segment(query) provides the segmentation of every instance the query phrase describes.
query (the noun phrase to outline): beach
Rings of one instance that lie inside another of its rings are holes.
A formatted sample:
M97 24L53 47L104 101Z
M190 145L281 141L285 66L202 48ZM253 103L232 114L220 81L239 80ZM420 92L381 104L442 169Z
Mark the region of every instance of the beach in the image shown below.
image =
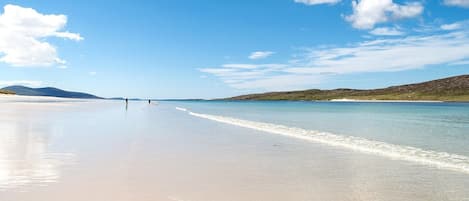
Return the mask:
M236 119L243 125L274 125L311 131L316 130L340 136L348 136L404 147L413 147L434 153L447 153L463 157L467 157L467 135L461 134L468 124L464 112L465 105L438 103L400 103L396 105L388 103L271 103L189 102L161 102L157 104L135 101L130 101L127 109L123 101L59 99L53 98L10 97L0 99L0 199L8 201L111 200L115 201L146 200L200 201L257 200L279 201L294 200L469 200L469 174L463 171L426 163L381 155L281 134L226 122ZM437 133L449 131L438 136L433 132L411 133L428 126L425 122L435 125L429 129ZM442 117L459 119L445 124L435 124ZM435 141L418 142L428 135L434 135ZM362 123L369 130L363 130L357 122Z

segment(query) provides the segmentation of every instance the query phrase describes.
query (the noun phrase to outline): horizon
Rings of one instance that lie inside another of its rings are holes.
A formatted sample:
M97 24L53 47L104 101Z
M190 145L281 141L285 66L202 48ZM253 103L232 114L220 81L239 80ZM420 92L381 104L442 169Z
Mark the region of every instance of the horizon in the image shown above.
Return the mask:
M93 94L102 97L135 97L157 99L209 99L230 97L244 94L313 89L334 89L338 88L375 89L398 85L424 82L454 76L469 74L469 1L441 0L429 2L421 0L395 1L290 0L274 1L189 1L182 3L170 1L147 2L135 4L130 1L115 4L105 1L58 2L54 1L25 1L2 1L0 11L0 88L12 85L21 85L35 88L50 87Z
M247 95L262 94L266 93L287 92L296 92L308 90L320 90L324 91L331 90L345 89L360 90L375 90L388 88L393 87L409 85L420 84L427 82L435 81L449 78L465 76L469 76L469 74L464 74L448 77L439 78L432 80L428 80L420 82L410 83L405 83L398 85L394 85L386 86L382 88L340 88L326 89L314 88L298 90L292 89L294 90L276 91L268 91L256 93L246 94L242 94L228 97L202 98L159 98L137 97L126 97L122 96L106 97L95 94L89 93L85 91L73 91L52 86L29 87L24 85L11 85L0 88L0 89L4 89L10 87L25 87L33 89L37 89L52 88L70 92L86 93L87 94L93 95L99 98L108 99L123 99L128 98L129 100L133 99L146 100L148 99L153 100L213 100L227 98L231 98L239 96Z

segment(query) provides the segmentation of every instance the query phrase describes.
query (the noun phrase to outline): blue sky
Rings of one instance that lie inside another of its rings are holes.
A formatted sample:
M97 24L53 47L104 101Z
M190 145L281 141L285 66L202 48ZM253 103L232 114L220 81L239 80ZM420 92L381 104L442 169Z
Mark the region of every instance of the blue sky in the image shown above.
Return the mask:
M399 84L410 83L469 73L469 0L400 1L384 0L380 1L368 0L351 1L347 0L238 0L234 1L202 0L175 1L171 0L139 1L93 1L27 0L21 1L0 1L0 86L19 84L34 86L52 86L70 90L84 91L107 97L176 98L216 98L255 92L319 88L323 89L342 88L376 88Z

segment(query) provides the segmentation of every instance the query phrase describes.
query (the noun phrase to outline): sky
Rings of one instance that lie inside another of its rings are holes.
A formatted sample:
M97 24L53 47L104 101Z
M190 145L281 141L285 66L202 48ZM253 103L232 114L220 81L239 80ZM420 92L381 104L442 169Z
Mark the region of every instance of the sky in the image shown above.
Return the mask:
M295 90L317 88L321 89L350 88L369 89L424 81L469 73L469 0L287 0L191 0L181 1L167 0L137 1L86 0L76 1L52 0L28 0L8 1L0 0L0 87L17 84L33 87L56 87L68 90L87 92L104 97L175 98L217 98L259 92Z

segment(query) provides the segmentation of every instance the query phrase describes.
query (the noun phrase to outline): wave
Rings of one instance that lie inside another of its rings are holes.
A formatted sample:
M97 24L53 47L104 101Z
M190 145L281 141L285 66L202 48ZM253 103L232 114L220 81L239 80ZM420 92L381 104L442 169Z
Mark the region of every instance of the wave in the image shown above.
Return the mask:
M177 107L174 109L181 111L185 111L183 112L189 111L185 108Z
M435 167L442 169L451 170L469 174L469 157L445 152L439 152L408 146L396 145L378 141L370 140L358 137L339 135L330 133L285 126L276 124L252 121L222 116L204 114L192 112L184 108L175 108L197 117L233 125L256 130L292 137L324 144L332 146L346 148L352 150L386 157L399 160L414 162Z

